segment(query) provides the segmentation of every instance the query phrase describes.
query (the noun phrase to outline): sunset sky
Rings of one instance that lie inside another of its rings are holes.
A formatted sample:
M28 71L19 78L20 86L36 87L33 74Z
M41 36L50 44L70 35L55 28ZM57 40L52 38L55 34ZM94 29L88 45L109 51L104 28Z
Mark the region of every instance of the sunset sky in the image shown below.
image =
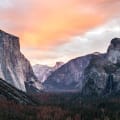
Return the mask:
M0 29L5 31L16 35L20 37L21 49L25 56L29 59L32 64L41 64L54 65L56 61L61 61L66 62L71 59L80 56L97 51L100 52L105 52L108 46L111 39L115 37L120 37L120 0L0 0Z

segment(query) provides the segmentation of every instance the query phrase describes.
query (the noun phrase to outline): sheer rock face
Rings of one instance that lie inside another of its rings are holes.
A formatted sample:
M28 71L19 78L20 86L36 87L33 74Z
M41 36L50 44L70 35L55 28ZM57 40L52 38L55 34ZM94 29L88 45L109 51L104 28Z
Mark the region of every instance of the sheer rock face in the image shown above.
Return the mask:
M106 57L105 59L106 55L96 55L91 59L90 63L86 69L85 68L84 75L84 79L85 83L83 88L81 92L82 92L83 95L95 95L103 93L106 86L107 78L108 80L108 75L105 70L106 62Z
M97 56L93 59L91 61L89 65L85 71L85 77L86 83L82 91L82 94L85 95L104 95L108 94L107 95L118 92L120 89L120 39L118 38L114 38L116 39L112 39L111 43L108 49L106 54L103 56Z
M19 89L23 91L26 91L25 84L25 82L33 81L37 80L34 74L31 66L29 62L20 51L20 49L19 38L15 36L11 35L0 30L0 78L4 79L7 82Z
M92 55L88 55L86 56L80 57L76 59L74 59L70 61L66 64L65 64L59 68L49 76L47 80L44 83L44 87L45 85L46 89L54 91L53 90L63 91L66 90L68 91L71 90L75 90L79 88L80 89L82 88L83 84L84 81L82 81L84 77L84 72L85 68L89 65L90 60L92 57Z
M110 45L108 49L107 56L108 61L114 64L116 64L120 63L120 38L116 38L112 40Z
M50 75L43 85L45 85L47 90L60 90L58 91L67 90L77 90L82 93L81 94L81 95L86 96L94 95L97 96L104 95L108 95L120 91L120 39L118 38L116 38L112 40L110 45L107 51L107 53L103 54L99 54L97 53L77 58L69 62L61 67Z

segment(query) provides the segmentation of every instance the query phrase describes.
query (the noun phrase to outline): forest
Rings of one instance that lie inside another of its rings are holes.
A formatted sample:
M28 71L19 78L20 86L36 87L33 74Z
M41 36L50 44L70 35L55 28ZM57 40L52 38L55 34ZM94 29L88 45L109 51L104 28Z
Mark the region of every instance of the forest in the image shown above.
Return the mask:
M16 103L12 101L8 101L6 100L0 99L0 120L120 120L120 99L119 97L115 97L101 98L85 98L83 99L79 97L79 93L40 93L42 94L32 96L36 103L37 104L33 106L31 105L24 105Z

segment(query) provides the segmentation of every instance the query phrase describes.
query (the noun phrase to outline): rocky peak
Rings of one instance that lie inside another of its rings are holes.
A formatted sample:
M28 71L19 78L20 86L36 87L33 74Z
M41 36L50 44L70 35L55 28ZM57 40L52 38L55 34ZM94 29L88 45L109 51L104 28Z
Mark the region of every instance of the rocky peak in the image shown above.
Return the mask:
M44 83L44 85L46 88L47 89L51 90L51 91L55 90L60 91L64 91L64 90L66 91L80 89L78 90L82 89L83 83L84 71L87 66L88 66L91 59L93 55L91 53L90 55L79 57L75 59L71 60L67 63L63 65L53 72Z
M111 40L111 43L106 54L103 56L102 54L102 57L97 56L97 59L91 60L91 61L88 67L86 68L85 73L85 78L86 82L85 86L82 91L84 95L98 95L102 94L106 95L116 92L120 90L120 78L119 74L120 70L120 38L115 38Z
M62 62L56 62L55 66L52 68L55 70L61 67L64 63Z
M115 63L120 63L120 38L115 38L111 40L111 43L108 49L107 53L107 57L108 61L110 61L112 63L117 64Z
M51 73L53 69L53 68L46 65L43 65L37 64L33 66L33 70L39 81L43 83Z
M111 44L115 47L117 47L117 45L120 49L120 38L115 38L111 40Z
M44 83L45 87L50 91L51 90L60 90L58 91L67 90L77 90L84 96L90 96L95 95L93 96L108 95L120 91L120 48L120 38L115 38L111 40L111 43L108 49L107 53L103 54L96 52L92 54L77 58L74 59L65 64L61 67L56 70L56 71L52 73Z
M21 90L26 91L25 84L25 82L32 81L37 81L37 79L34 74L31 66L30 63L24 56L20 51L20 49L19 38L13 35L7 33L1 30L0 31L0 78L4 79L4 80L17 88Z
M120 38L115 38L111 40L111 43L108 49L108 53L109 51L114 49L115 50L120 50Z
M39 81L43 83L43 81L44 83L48 76L50 76L52 73L53 72L57 70L57 69L61 67L64 63L62 62L56 62L55 66L53 67L49 67L51 66L37 64L33 66L33 70Z
M14 51L15 50L19 51L20 49L19 38L13 35L7 33L1 30L0 31L0 47L4 49L5 47L5 51L7 49L8 50L9 48L10 52L12 52L10 49L14 47Z

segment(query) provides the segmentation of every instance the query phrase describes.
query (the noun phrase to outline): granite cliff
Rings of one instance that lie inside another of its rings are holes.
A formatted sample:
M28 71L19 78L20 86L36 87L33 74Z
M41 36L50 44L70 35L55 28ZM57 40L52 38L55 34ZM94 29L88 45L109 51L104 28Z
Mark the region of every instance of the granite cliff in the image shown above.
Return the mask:
M108 95L114 93L119 93L120 89L120 38L115 38L111 40L111 43L106 53L102 54L98 53L94 53L89 55L77 58L70 61L66 64L65 64L50 75L46 81L45 80L44 85L48 91L69 91L74 90L78 91L84 96L88 96L93 95L97 96L104 95Z
M26 91L25 83L28 86L38 87L36 85L37 79L33 72L32 68L30 64L30 63L20 51L20 49L19 38L13 35L7 33L1 30L0 31L0 78L1 78L10 84L23 91Z
M83 95L91 95L89 94L96 95L108 95L114 93L118 93L120 90L120 38L113 38L110 45L108 48L107 53L101 56L94 56L89 65L85 71L85 77L84 79L85 83L82 92Z
M37 64L33 66L33 71L40 82L42 83L46 81L48 77L49 76L53 73L52 72L56 71L57 69L61 67L64 63L62 62L56 62L55 66L51 67L50 66Z

